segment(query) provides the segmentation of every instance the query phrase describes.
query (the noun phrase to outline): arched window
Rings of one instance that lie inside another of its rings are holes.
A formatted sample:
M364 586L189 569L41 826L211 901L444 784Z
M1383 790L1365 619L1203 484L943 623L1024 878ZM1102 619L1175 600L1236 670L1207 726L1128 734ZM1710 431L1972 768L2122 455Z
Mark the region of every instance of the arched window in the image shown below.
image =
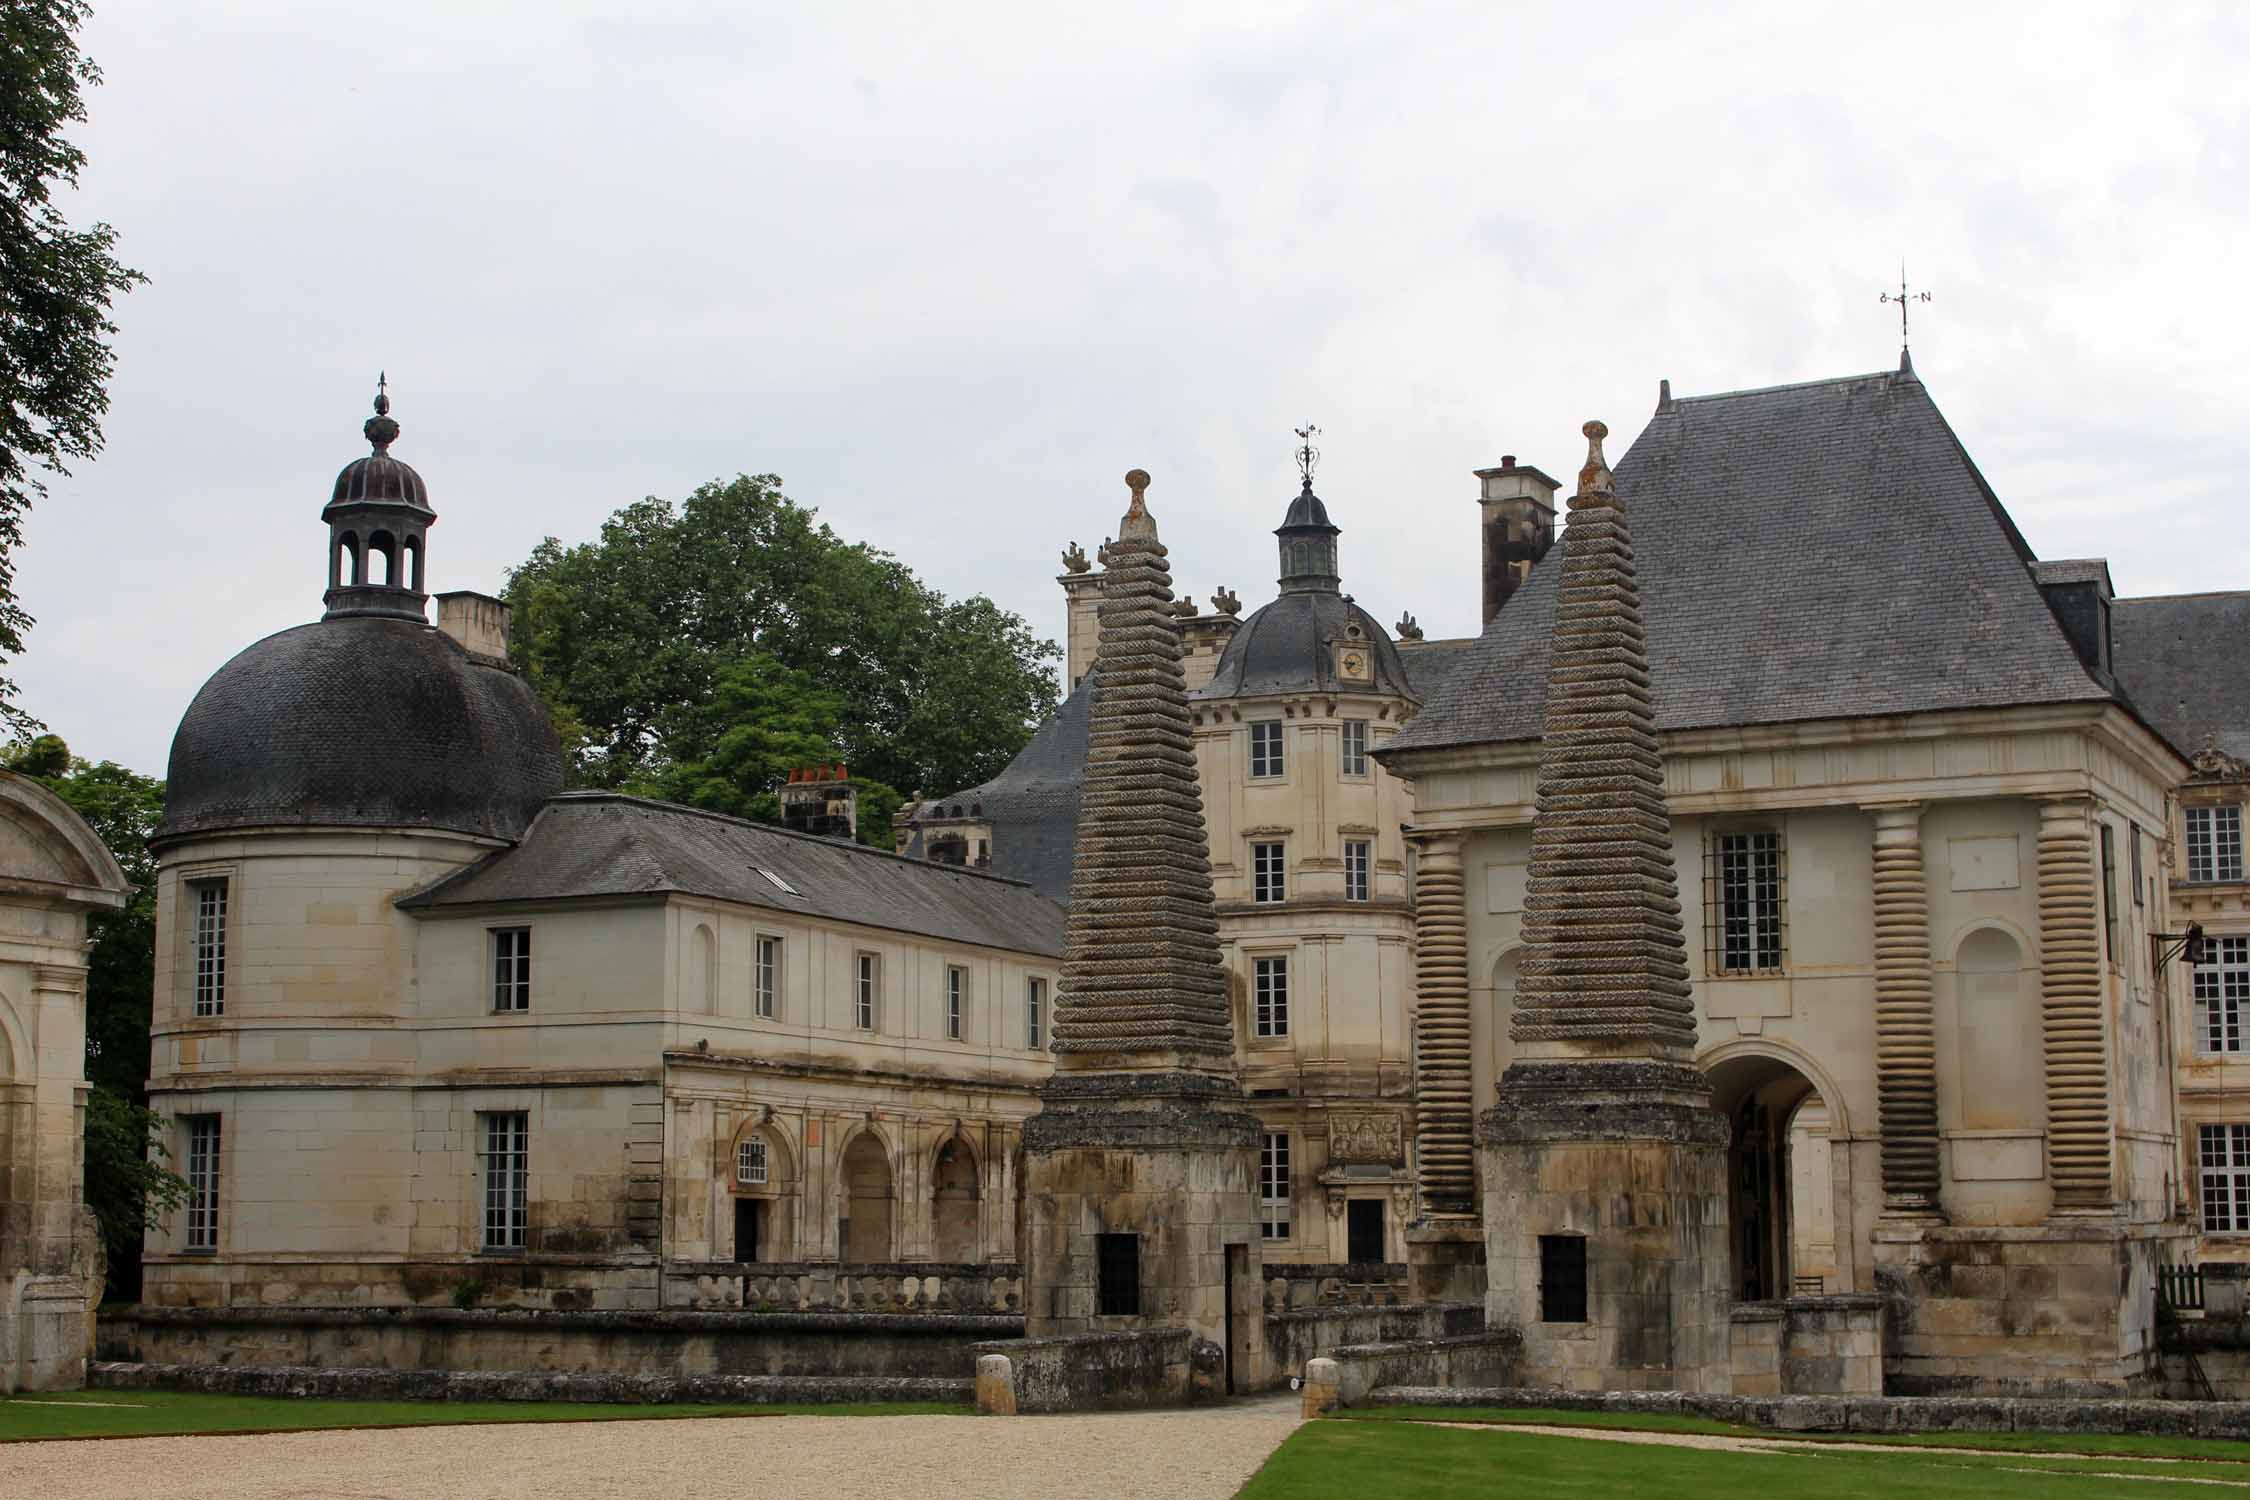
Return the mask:
M1982 927L1966 935L1957 949L1955 963L1958 987L1956 1014L1957 1075L1963 1082L1958 1103L1959 1127L1969 1130L2030 1130L2042 1127L2046 1112L2042 1014L2037 987L2024 972L2022 947L2011 933L1996 927Z
M357 585L364 581L363 560L359 536L354 532L344 531L338 538L338 549L332 573L332 584L340 586Z
M713 1012L717 990L717 958L715 936L709 923L697 922L692 933L683 985L683 1010L692 1013L705 1014Z
M410 536L405 540L404 549L407 565L402 571L401 581L416 592L424 591L423 540L418 536Z
M368 537L366 550L367 583L378 586L392 586L396 577L396 540L389 532L379 531Z

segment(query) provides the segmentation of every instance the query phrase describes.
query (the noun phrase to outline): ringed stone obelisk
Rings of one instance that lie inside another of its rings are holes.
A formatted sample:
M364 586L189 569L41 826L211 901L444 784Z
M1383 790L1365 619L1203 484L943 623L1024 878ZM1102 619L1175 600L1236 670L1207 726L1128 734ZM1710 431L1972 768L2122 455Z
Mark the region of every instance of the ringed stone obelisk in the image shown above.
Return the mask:
M1589 450L1562 539L1556 627L1547 679L1519 985L1511 1028L1516 1054L1478 1128L1488 1257L1487 1325L1523 1330L1525 1383L1588 1389L1729 1389L1726 1127L1693 1060L1696 1031L1634 560L1626 518L1602 451L1603 423L1586 423Z
M1089 752L1082 784L1064 959L1052 1030L1056 1070L1024 1132L1027 1191L1027 1331L1031 1337L1181 1325L1225 1348L1236 1389L1263 1384L1262 1292L1256 1195L1258 1122L1243 1106L1210 875L1209 857L1166 553L1144 499L1150 476L1137 468L1127 476L1132 502L1105 554Z

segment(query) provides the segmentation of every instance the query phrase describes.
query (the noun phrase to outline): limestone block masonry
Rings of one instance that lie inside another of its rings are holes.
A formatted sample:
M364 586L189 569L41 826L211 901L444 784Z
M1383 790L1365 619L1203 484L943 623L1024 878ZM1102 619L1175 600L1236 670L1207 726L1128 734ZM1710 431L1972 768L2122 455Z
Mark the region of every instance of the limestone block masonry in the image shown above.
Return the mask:
M1926 1220L1936 1215L1939 1189L1939 1136L1928 897L1920 832L1920 805L1876 807L1873 857L1877 1068L1885 1213Z
M2042 803L2038 843L2040 950L2048 1108L2048 1142L2056 1209L2106 1210L2114 1200L2110 1151L2112 1126L2104 1025L2104 997L2096 887L2087 798L2061 798Z
M1426 837L1419 841L1415 890L1416 976L1415 1072L1417 1123L1416 1141L1422 1213L1427 1218L1472 1214L1475 1173L1464 881L1460 836Z

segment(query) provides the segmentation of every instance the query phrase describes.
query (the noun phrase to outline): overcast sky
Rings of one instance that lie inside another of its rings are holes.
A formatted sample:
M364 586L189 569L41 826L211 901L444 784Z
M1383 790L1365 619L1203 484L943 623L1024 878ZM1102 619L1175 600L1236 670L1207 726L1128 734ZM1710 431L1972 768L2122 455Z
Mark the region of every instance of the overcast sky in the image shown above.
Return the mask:
M1621 455L1668 377L1682 396L1892 367L1898 262L1936 298L1914 321L1916 369L2041 556L2107 555L2122 594L2250 588L2243 388L2250 258L2250 6L1430 5L820 5L100 0L82 41L100 67L76 218L109 220L149 284L124 301L106 455L56 486L31 520L20 582L38 623L19 668L27 706L83 754L162 774L174 725L200 683L244 644L320 613L328 486L353 456L378 368L435 507L430 586L492 590L543 535L582 541L619 505L739 472L774 472L841 533L889 549L947 594L986 593L1060 639L1059 549L1111 533L1140 465L1183 593L1271 597L1275 526L1296 486L1290 428L1311 418L1327 430L1318 486L1340 526L1344 586L1386 622L1410 608L1433 638L1477 628L1474 478L1506 452L1567 477L1596 415Z

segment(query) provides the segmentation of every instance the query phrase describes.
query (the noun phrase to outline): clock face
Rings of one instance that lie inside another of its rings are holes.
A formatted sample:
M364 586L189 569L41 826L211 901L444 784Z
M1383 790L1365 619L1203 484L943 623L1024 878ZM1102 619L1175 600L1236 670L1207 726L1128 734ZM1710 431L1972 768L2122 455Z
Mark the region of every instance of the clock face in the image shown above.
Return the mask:
M1344 675L1355 677L1363 676L1365 669L1365 658L1355 651L1344 654L1341 665Z

